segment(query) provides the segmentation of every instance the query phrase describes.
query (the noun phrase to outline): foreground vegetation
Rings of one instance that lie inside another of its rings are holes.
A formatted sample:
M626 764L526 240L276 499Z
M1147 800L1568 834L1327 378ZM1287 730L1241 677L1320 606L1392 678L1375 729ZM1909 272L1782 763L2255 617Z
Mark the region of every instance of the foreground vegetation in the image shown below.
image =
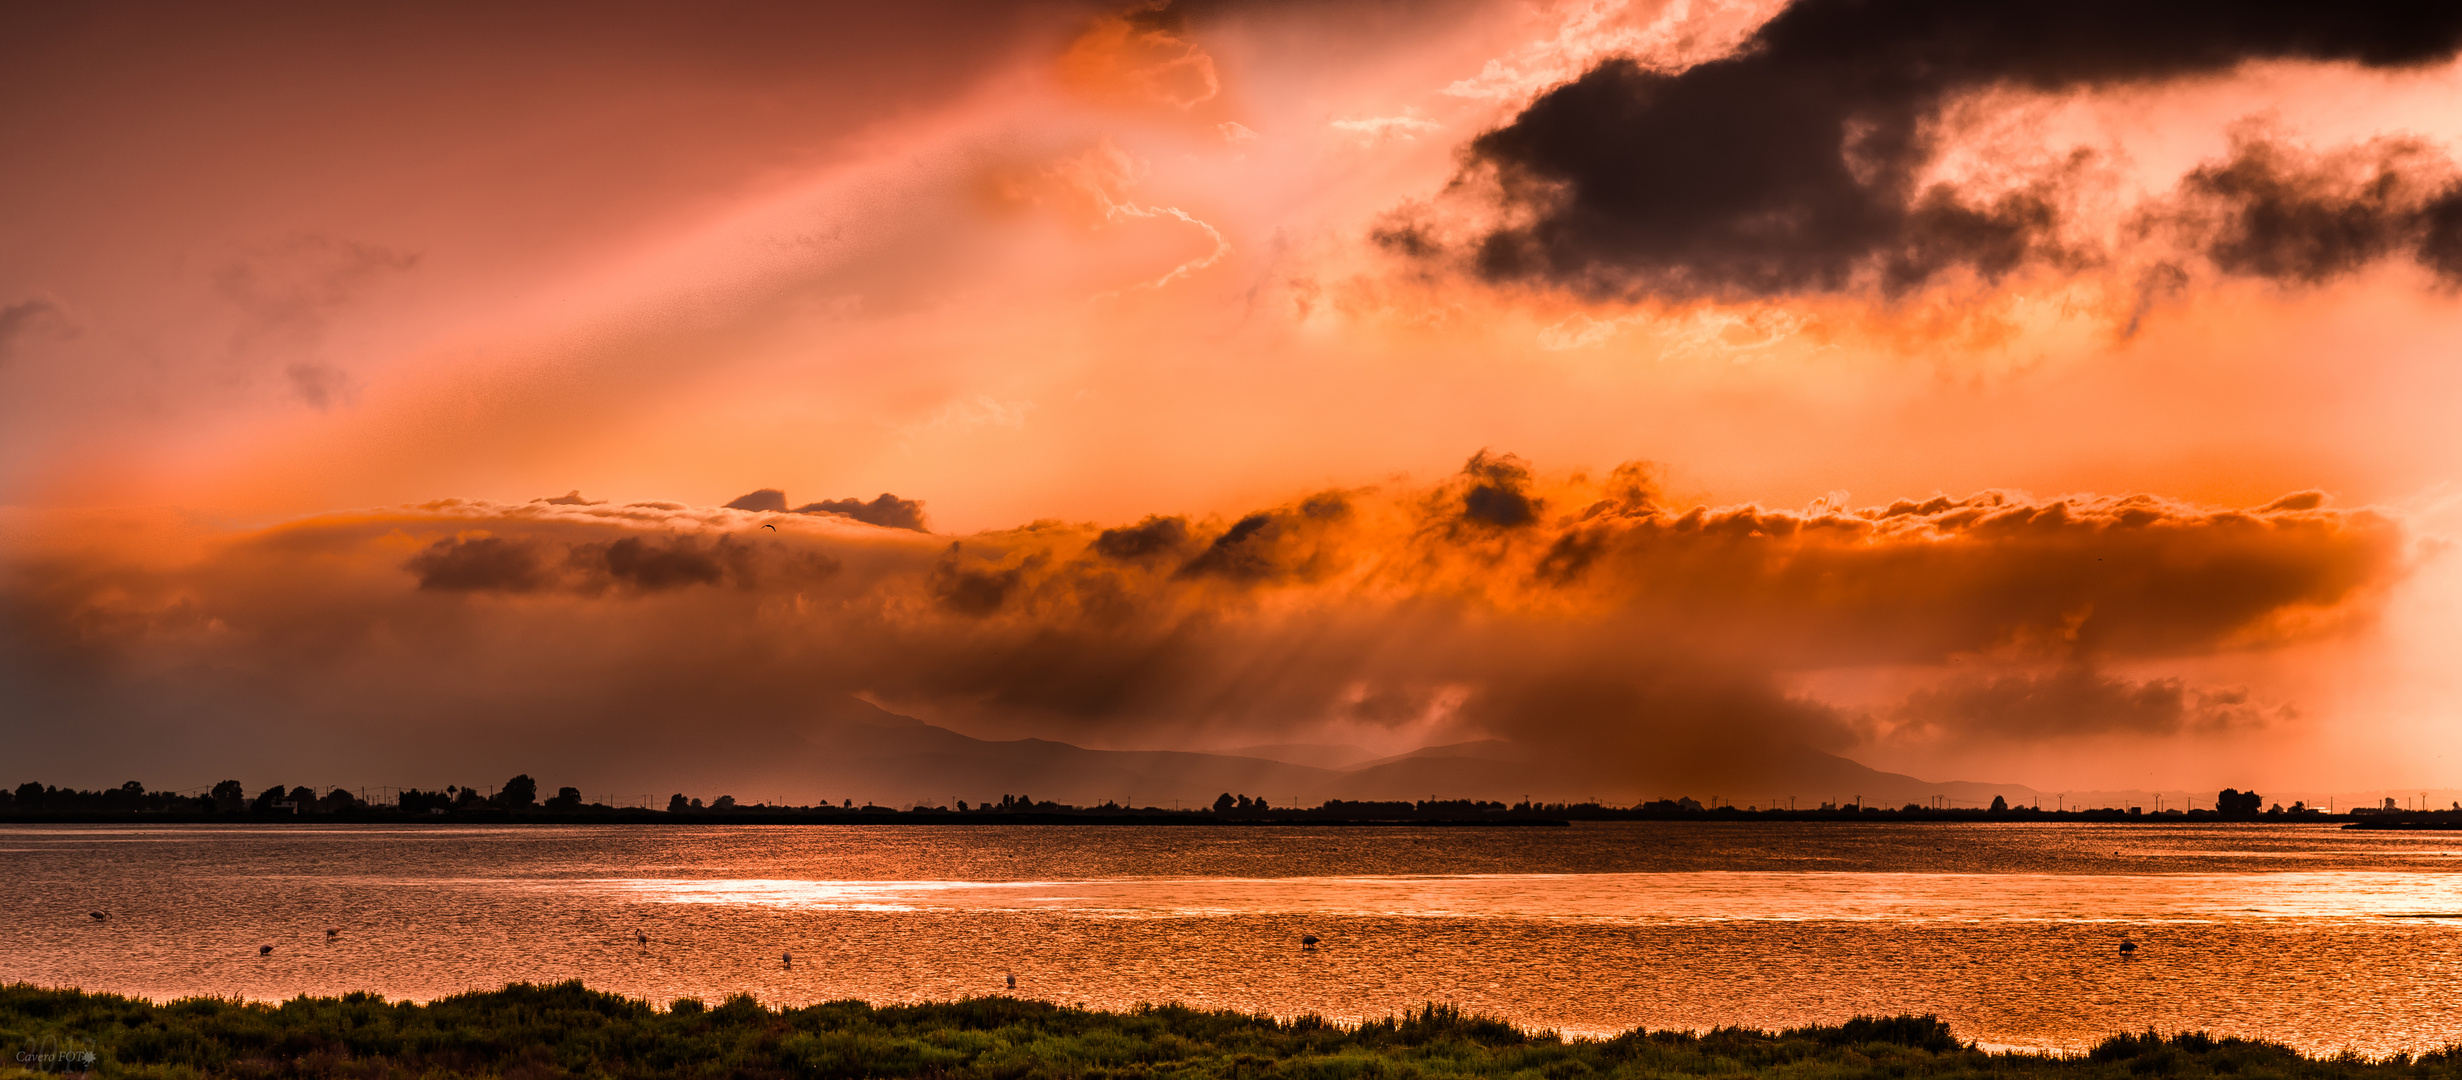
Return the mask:
M1556 1080L1620 1077L1781 1077L1796 1080L1873 1077L2109 1078L2226 1076L2236 1079L2462 1077L2462 1046L2412 1059L2308 1058L2275 1044L2198 1036L2115 1036L2080 1057L1986 1053L1961 1043L1933 1016L1903 1016L1784 1031L1632 1032L1611 1039L1567 1041L1441 1007L1355 1027L1168 1006L1104 1013L1004 997L878 1008L850 1001L773 1011L744 996L712 1008L688 999L666 1009L567 983L459 995L423 1005L359 994L264 1004L194 998L160 1005L115 996L15 985L0 987L0 1030L14 1074L90 1070L102 1076L287 1078L862 1077L1288 1080L1403 1080L1475 1077Z

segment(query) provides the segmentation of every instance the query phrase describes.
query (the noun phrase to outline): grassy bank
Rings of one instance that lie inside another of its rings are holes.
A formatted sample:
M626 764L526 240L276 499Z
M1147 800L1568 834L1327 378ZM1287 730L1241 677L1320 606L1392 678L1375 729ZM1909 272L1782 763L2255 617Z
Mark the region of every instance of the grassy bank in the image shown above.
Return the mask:
M1170 1006L1113 1014L1001 997L881 1009L846 1001L773 1012L744 997L708 1009L689 1001L667 1010L568 983L461 995L425 1005L387 1002L371 995L297 999L274 1006L198 998L157 1005L115 996L14 985L0 988L0 1036L11 1070L75 1071L88 1059L97 1075L161 1077L868 1077L1278 1080L1395 1080L1478 1077L1554 1080L1617 1077L2058 1077L2068 1080L2147 1077L2462 1077L2462 1050L2382 1061L2307 1058L2274 1044L2197 1036L2115 1036L2080 1058L1988 1053L1965 1047L1932 1017L1893 1017L1772 1033L1730 1029L1704 1034L1635 1031L1612 1039L1566 1041L1440 1007L1355 1028Z

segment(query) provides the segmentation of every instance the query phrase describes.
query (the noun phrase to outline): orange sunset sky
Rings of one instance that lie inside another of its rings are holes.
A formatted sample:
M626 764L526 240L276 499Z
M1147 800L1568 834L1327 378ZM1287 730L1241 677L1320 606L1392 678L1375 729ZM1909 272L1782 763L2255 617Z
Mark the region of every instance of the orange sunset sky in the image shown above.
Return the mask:
M1492 738L1617 797L1709 793L1779 747L1805 746L1913 776L2070 788L2354 790L2462 787L2462 165L2462 14L2383 4L1880 1L921 3L13 5L0 20L0 759L52 784L447 783L528 770L549 783L668 785L649 733L771 728L854 698L976 737L1180 751L1333 742L1381 753Z

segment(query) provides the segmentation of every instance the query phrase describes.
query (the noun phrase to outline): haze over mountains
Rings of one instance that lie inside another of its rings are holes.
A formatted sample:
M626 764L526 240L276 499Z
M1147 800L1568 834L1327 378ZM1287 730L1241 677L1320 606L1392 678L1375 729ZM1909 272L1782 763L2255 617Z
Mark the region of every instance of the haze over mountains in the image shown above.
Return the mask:
M2043 791L2022 784L1959 780L1933 781L1872 768L1850 759L1799 745L1770 747L1765 754L1706 773L1699 765L1635 772L1555 757L1497 738L1435 746L1386 757L1352 745L1315 743L1259 744L1213 752L1091 749L1048 739L982 740L847 697L817 709L810 718L763 727L767 750L740 738L701 733L654 756L650 772L627 778L662 798L680 782L696 798L732 793L741 801L779 800L795 805L846 800L896 807L992 801L1009 794L1076 805L1199 806L1226 792L1266 797L1275 806L1313 805L1329 799L1374 800L1468 799L1555 802L1598 801L1615 806L1686 797L1720 805L1815 808L1822 804L1984 806L1994 797L2045 808L2140 807L2149 810L2212 806L2212 791L2142 789ZM2268 791L2267 804L2371 805L2384 796L2439 807L2462 793Z
M983 740L845 698L802 722L764 723L758 736L697 732L634 765L636 785L684 782L696 797L732 794L746 802L778 798L792 804L849 799L898 806L992 800L1011 794L1072 804L1202 805L1224 791L1265 797L1275 805L1314 804L1329 799L1376 800L1458 799L1633 802L1683 797L1764 806L1792 797L1807 808L1827 801L1901 804L1941 797L1972 805L2000 795L2016 802L2036 794L2022 785L1927 781L1868 768L1847 759L1801 747L1774 747L1759 760L1736 762L1718 774L1631 774L1543 757L1511 742L1494 739L1428 747L1383 758L1351 745L1267 744L1220 752L1091 749L1046 739Z
M2140 807L2147 810L2212 807L2214 792L2188 789L2041 790L2021 784L1958 780L1932 781L1869 767L1844 757L1801 746L1778 747L1713 775L1693 769L1630 773L1555 759L1509 741L1493 739L1425 747L1385 757L1359 746L1318 743L1259 744L1211 752L1092 749L1046 739L982 740L849 698L785 742L795 749L767 756L750 771L735 770L723 757L688 752L666 759L680 774L707 778L690 792L701 798L732 792L742 801L779 798L791 804L849 799L896 807L990 801L1009 794L1076 805L1199 806L1226 792L1266 797L1275 806L1312 806L1329 799L1386 800L1466 799L1556 802L1599 801L1613 806L1687 797L1718 806L1818 808L1824 801L1896 808L1908 803L1974 808L2000 796L2012 804L2054 808ZM2462 797L2462 790L2284 791L2264 792L2267 805L2369 806L2389 796L2402 805L2439 807Z

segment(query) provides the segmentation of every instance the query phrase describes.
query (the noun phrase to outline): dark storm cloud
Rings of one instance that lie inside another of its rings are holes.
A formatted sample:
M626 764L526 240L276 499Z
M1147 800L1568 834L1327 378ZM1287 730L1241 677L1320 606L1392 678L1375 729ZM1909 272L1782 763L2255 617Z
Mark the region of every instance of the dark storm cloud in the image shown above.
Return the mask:
M903 499L889 493L883 493L868 502L858 498L833 499L810 503L793 508L794 513L812 515L835 515L878 526L922 532L928 532L922 500ZM781 489L759 489L724 504L725 508L757 512L788 512L788 499Z
M784 492L778 489L760 489L725 503L723 508L756 512L786 512L787 504Z
M1304 580L1321 576L1345 560L1334 528L1347 522L1353 510L1348 496L1338 491L1312 495L1296 504L1245 515L1213 538L1200 553L1180 566L1175 576L1182 579L1210 578L1249 584L1293 579Z
M1957 0L1801 0L1770 20L1736 55L1669 74L1617 58L1540 97L1511 123L1474 139L1469 158L1492 171L1502 197L1524 222L1494 229L1476 243L1476 266L1494 279L1542 279L1607 293L1757 294L1840 289L1868 280L1890 290L1910 288L1956 267L1993 279L2030 260L2077 258L2056 239L2062 215L2062 178L1982 199L1916 179L1938 147L1928 122L1957 93L1995 87L2049 91L2211 74L2251 60L2346 61L2380 68L2448 59L2462 42L2462 6L2374 2L2326 5L2290 0L2194 0L1968 3ZM2218 248L2231 272L2301 276L2325 257L2263 248ZM1405 251L1434 243L1425 231L1403 221L1379 234L1388 247ZM2351 251L2395 252L2401 244L2362 235Z
M2024 741L2107 734L2164 735L2254 727L2280 712L2253 703L2247 689L2194 687L2175 677L2135 681L2101 673L2085 665L2070 665L2053 672L1961 676L1911 694L1896 711L1895 720L1965 741L2001 740Z
M826 500L797 507L794 512L805 514L836 514L869 524L927 533L923 501L901 498L889 493L882 493L868 503L858 498Z
M1190 542L1190 532L1187 520L1179 516L1150 516L1133 526L1125 526L1103 530L1096 538L1092 546L1096 553L1108 559L1131 562L1179 552Z
M1280 569L1276 556L1276 542L1282 530L1275 514L1259 513L1243 517L1212 541L1204 551L1181 568L1180 577L1215 576L1245 580L1263 579L1275 575Z
M549 578L537 544L492 536L467 539L450 538L437 541L406 562L403 567L417 577L420 590L462 592L470 591L527 592L545 586Z
M2449 161L2415 140L2389 139L2324 155L2274 141L2243 138L2228 159L2202 166L2183 179L2184 213L2206 257L2225 272L2299 283L2321 283L2390 257L2408 257L2449 279L2462 280L2462 183Z
M650 592L692 585L716 585L728 578L731 570L740 581L748 576L747 553L723 540L707 550L689 537L650 538L628 537L606 545L601 556L606 573L617 582Z
M750 589L760 582L760 557L752 546L725 535L709 542L683 535L632 535L606 541L575 541L536 537L477 536L439 538L401 565L415 577L422 592L527 593L548 590L595 596L611 589L634 594L727 584ZM783 581L804 582L833 573L838 567L827 559L808 554L776 561Z
M1466 463L1463 473L1468 483L1461 497L1461 516L1464 521L1501 528L1517 528L1536 521L1544 503L1527 492L1533 478L1527 464L1512 454L1492 455L1483 449Z
M999 610L1010 593L1025 575L1027 566L999 568L970 564L963 555L961 543L953 543L944 557L934 566L926 584L935 601L946 610L968 616L987 616Z

